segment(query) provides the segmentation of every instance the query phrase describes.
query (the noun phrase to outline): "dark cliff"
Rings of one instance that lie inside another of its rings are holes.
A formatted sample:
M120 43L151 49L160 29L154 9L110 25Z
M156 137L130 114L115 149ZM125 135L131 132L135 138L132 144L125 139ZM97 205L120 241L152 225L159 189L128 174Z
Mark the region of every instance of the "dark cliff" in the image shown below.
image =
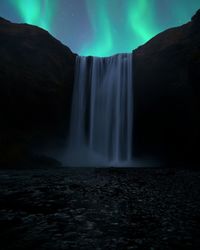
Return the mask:
M170 29L156 36L144 45L133 51L134 59L134 74L135 96L135 139L136 151L137 155L146 154L158 155L170 159L176 159L184 161L188 160L192 160L196 161L199 153L200 131L200 9L190 22L180 27Z
M44 141L48 138L56 137L64 133L68 125L73 84L75 55L69 49L54 38L46 31L35 26L24 24L14 24L1 18L0 21L0 112L1 116L0 129L0 144L1 158L10 158L12 154L14 158L19 156L20 152L35 140Z

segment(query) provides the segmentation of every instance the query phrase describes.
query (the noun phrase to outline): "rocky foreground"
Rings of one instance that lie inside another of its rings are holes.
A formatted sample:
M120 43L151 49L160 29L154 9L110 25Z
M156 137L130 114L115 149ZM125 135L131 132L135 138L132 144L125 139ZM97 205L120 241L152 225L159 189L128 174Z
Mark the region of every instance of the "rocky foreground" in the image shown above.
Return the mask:
M23 250L44 249L48 250L67 249L82 249L86 250L105 249L115 249L119 250L134 249L200 249L200 170L194 170L144 169L90 169L85 168L79 169L62 168L49 170L0 170L0 250L7 250L16 249Z

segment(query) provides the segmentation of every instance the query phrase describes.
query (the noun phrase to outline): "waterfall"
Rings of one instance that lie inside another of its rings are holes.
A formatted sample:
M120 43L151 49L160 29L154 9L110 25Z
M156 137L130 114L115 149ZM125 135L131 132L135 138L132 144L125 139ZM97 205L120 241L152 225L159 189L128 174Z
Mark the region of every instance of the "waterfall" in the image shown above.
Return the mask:
M81 166L94 164L99 165L119 165L125 162L131 161L133 148L133 96L132 59L132 54L120 54L109 57L102 58L96 57L77 57L76 62L75 82L73 96L68 147L68 165L74 165Z

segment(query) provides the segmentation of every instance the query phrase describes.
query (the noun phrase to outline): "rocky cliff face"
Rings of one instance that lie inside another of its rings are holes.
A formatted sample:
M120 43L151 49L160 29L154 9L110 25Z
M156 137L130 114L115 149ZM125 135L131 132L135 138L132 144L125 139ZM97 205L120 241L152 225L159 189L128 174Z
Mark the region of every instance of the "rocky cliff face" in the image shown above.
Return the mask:
M0 129L0 149L2 158L7 154L9 159L11 154L14 158L19 156L21 149L35 139L44 140L46 138L58 136L63 133L66 129L69 118L71 100L74 74L74 69L75 55L69 49L54 38L46 31L35 26L24 24L14 24L1 18L0 21L0 112L1 116Z
M200 34L200 9L190 22L180 27L170 29L158 35L144 45L133 51L134 57L135 110L135 125L136 133L135 137L136 149L138 154L151 153L155 155L165 156L169 156L173 159L177 158L185 161L185 157L191 160L199 153L200 129Z

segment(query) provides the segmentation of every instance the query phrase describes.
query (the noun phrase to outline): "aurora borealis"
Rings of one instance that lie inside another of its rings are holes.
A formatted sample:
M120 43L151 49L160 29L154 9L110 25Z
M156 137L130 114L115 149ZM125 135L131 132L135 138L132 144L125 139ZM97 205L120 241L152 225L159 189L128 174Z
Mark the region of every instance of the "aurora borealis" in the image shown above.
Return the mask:
M181 25L189 21L192 16L200 7L200 0L118 0L0 0L0 16L15 22L24 22L39 26L45 29L68 46L75 52L81 55L106 56L122 52L129 52L138 46L144 43L160 32L168 28Z
M10 4L14 7L20 16L23 22L36 25L41 27L47 30L50 30L51 28L52 23L51 22L53 19L56 8L56 1L48 0L43 1L37 0L9 0Z

